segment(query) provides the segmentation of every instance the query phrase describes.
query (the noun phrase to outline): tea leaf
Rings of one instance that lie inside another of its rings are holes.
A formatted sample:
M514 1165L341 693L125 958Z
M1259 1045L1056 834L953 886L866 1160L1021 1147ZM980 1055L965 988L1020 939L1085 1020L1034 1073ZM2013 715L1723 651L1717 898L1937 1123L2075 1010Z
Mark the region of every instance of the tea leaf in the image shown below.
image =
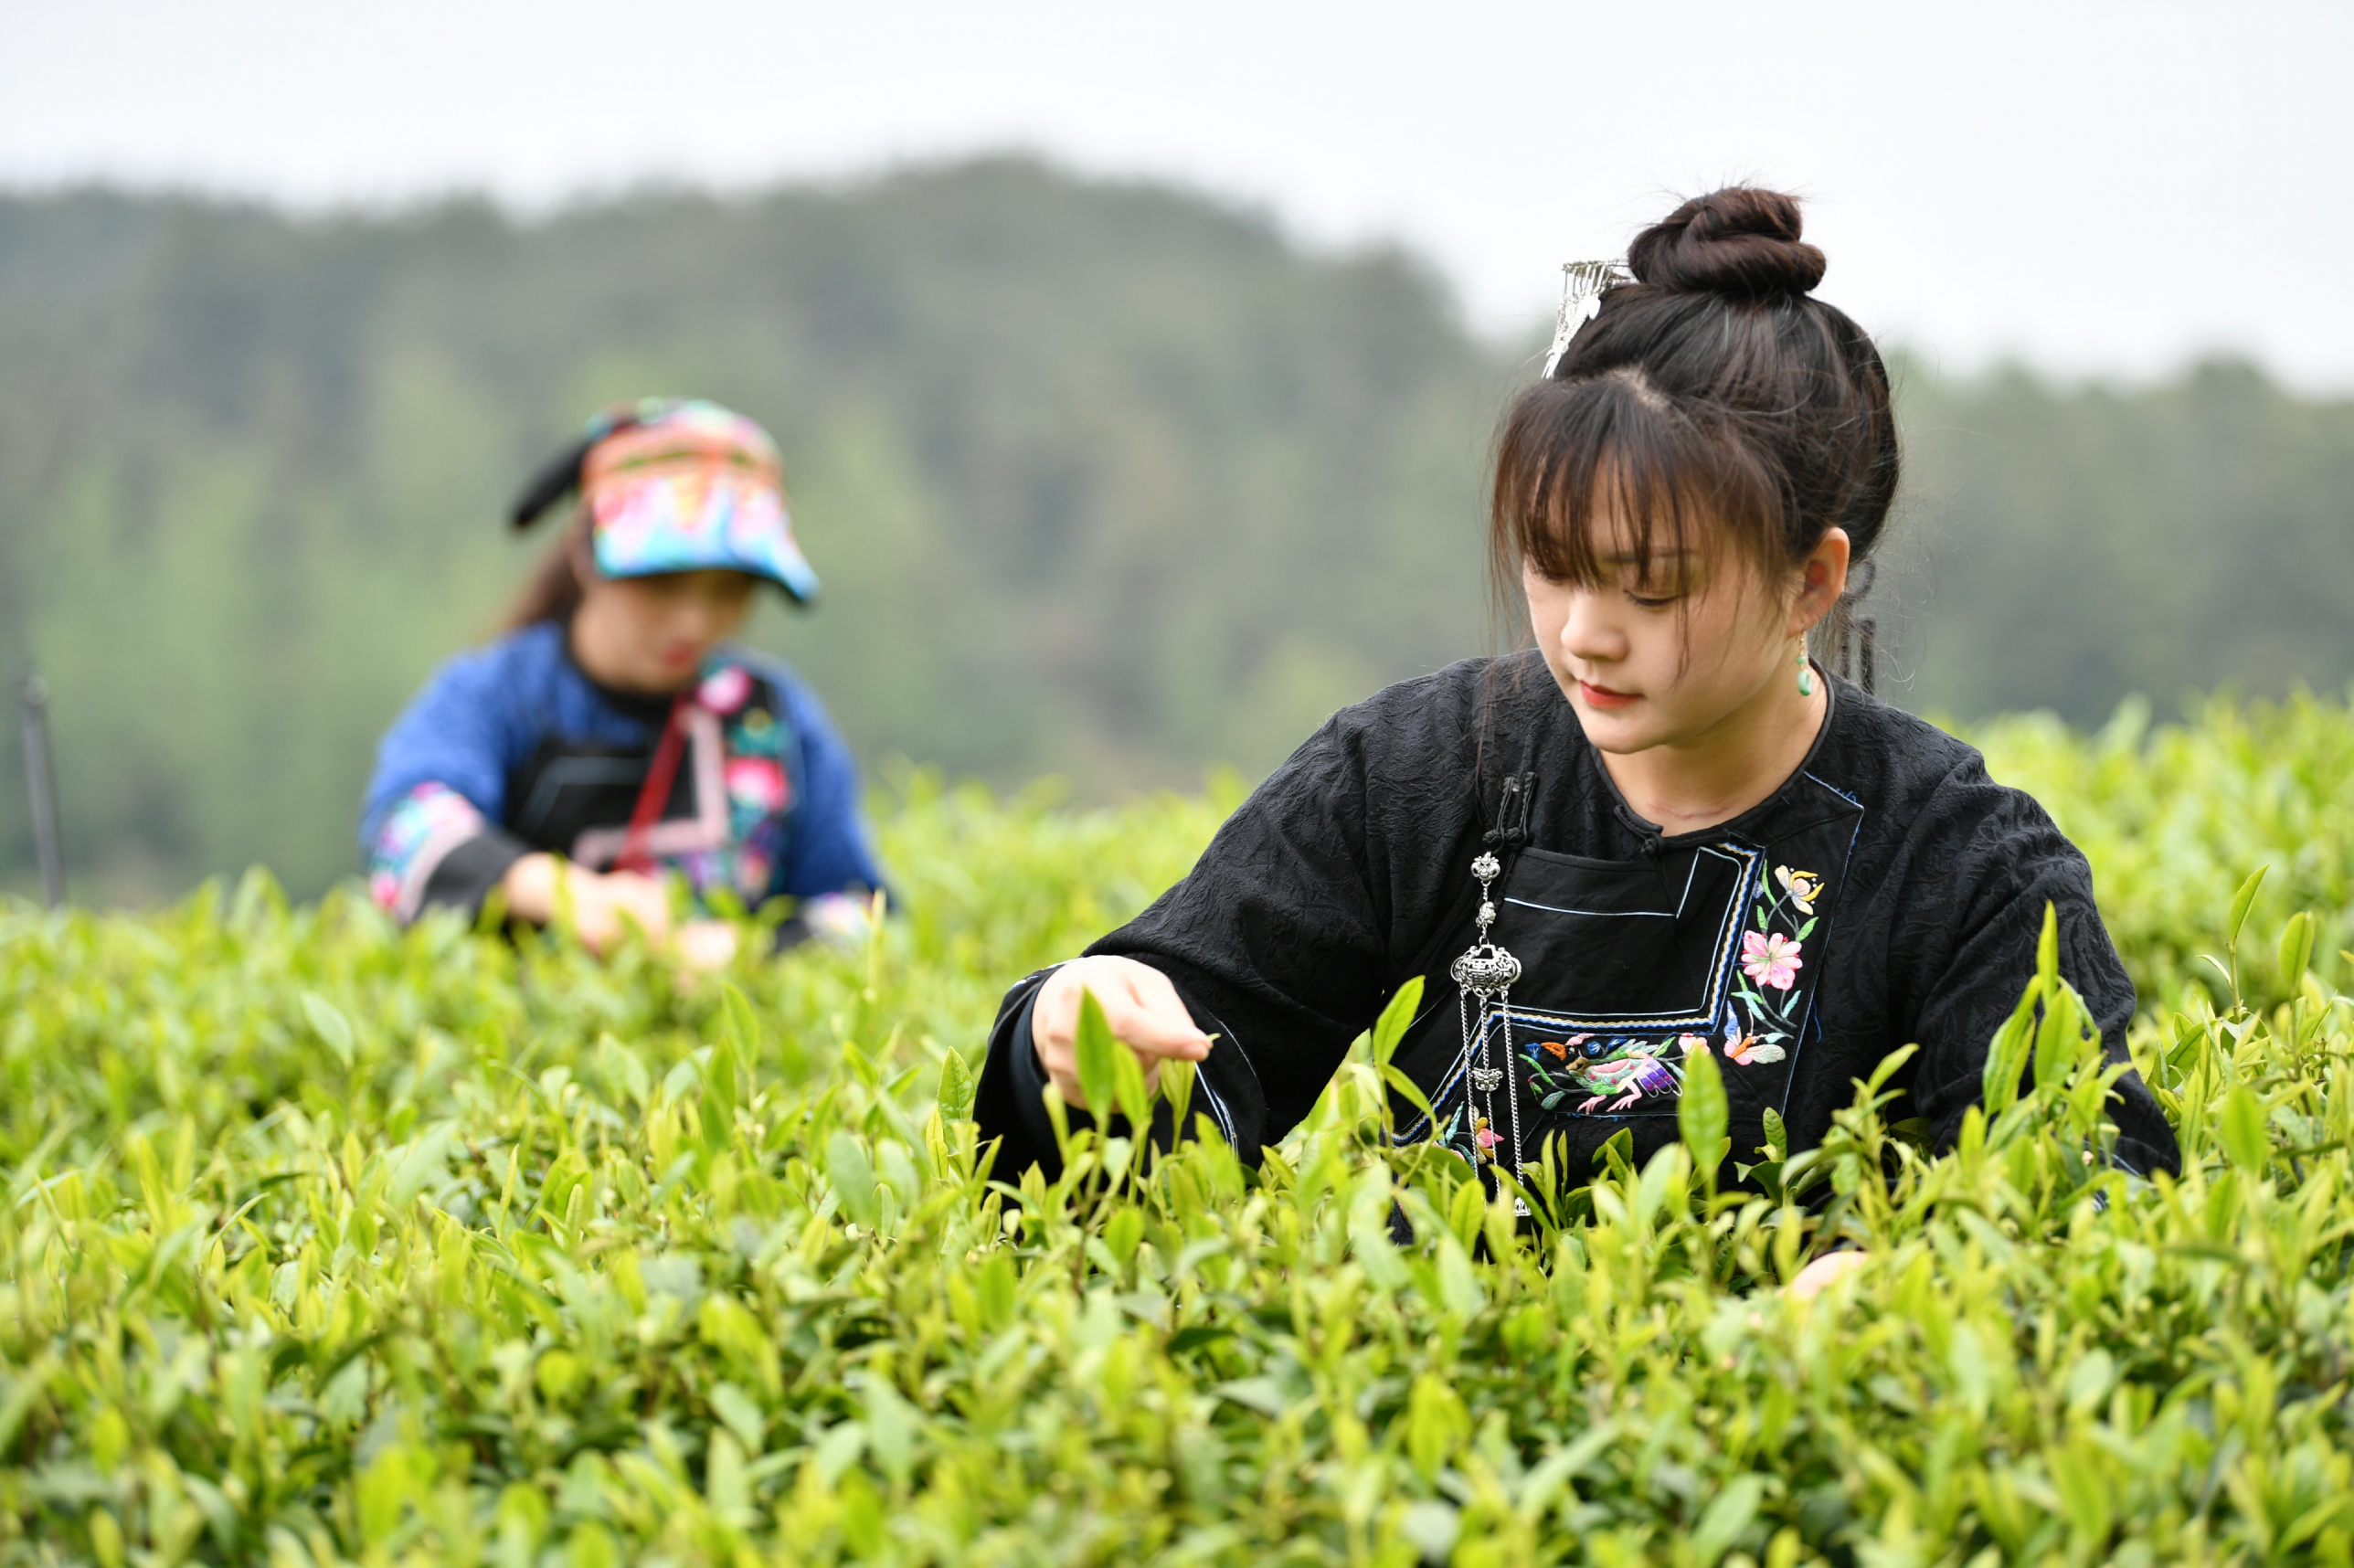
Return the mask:
M347 1070L354 1065L355 1050L354 1032L351 1023L342 1012L314 991L305 991L301 993L302 1009L312 1028Z
M1694 1560L1702 1564L1712 1565L1741 1538L1755 1517L1764 1496L1765 1482L1755 1474L1736 1477L1707 1504L1691 1533L1690 1544Z
M2219 1128L2223 1146L2232 1163L2251 1173L2260 1172L2269 1159L2271 1147L2262 1100L2243 1085L2235 1085L2224 1097L2221 1109Z
M1377 1068L1387 1068L1397 1046L1418 1012L1425 987L1424 977L1417 975L1409 978L1397 988L1373 1026L1371 1043L1372 1058Z
M962 1120L970 1115L974 1086L971 1072L961 1054L950 1049L941 1060L939 1082L936 1097L940 1115L948 1121Z
M1723 1078L1712 1054L1703 1046L1686 1056L1683 1063L1684 1081L1677 1110L1681 1137L1704 1182L1713 1188L1718 1169L1729 1149L1729 1110Z
M1113 1094L1114 1056L1121 1050L1111 1033L1102 1008L1091 991L1082 989L1075 1043L1078 1082L1088 1110L1100 1118L1108 1118L1115 1107Z
M2280 978L2284 985L2293 988L2300 981L2309 967L2315 941L2315 923L2309 912L2300 911L2290 916L2285 924L2277 944L2277 959Z
M2246 877L2232 898L2226 922L2225 939L2227 947L2235 947L2239 935L2262 884L2269 869L2269 865L2261 865Z

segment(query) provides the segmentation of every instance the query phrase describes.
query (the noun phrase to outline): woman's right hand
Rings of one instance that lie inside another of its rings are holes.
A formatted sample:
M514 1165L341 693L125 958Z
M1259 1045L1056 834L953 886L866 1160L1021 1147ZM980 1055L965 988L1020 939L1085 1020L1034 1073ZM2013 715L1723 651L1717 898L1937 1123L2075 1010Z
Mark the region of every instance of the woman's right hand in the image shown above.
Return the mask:
M1149 1089L1156 1085L1161 1063L1171 1058L1199 1062L1208 1054L1213 1038L1199 1029L1167 976L1148 965L1123 957L1099 956L1074 959L1060 966L1042 987L1033 1004L1031 1033L1040 1066L1068 1107L1088 1110L1077 1077L1076 1039L1082 991L1092 993L1103 1010L1112 1034L1140 1057Z
M672 925L668 893L660 880L632 872L599 873L541 853L524 856L511 865L503 882L511 915L541 925L554 923L558 908L557 885L560 867L574 927L585 947L601 956L621 941L628 926L637 926L650 944L659 946L669 938Z

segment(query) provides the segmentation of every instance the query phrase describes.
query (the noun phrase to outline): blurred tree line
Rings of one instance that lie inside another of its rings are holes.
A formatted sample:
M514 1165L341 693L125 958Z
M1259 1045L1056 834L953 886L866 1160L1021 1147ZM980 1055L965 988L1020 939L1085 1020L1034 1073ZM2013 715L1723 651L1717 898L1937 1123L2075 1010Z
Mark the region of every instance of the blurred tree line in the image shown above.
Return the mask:
M260 858L306 893L352 866L353 814L378 733L440 657L488 634L539 538L512 539L501 520L514 488L599 404L660 391L711 396L761 418L784 446L797 524L828 591L815 614L764 609L751 634L812 678L872 768L905 757L1011 784L1052 771L1089 797L1198 779L1213 761L1262 772L1334 707L1506 637L1482 594L1480 467L1496 416L1535 362L1469 335L1435 278L1402 254L1306 255L1263 218L1168 188L1087 182L1003 159L737 201L660 193L528 224L461 202L397 218L295 220L256 207L95 192L0 199L0 659L12 677L36 659L51 684L70 875L80 898L146 898ZM2128 692L2343 683L2354 654L2354 405L2296 400L2245 366L2210 366L2161 388L2059 390L2016 374L1963 386L1903 373L1914 482L1879 588L1900 701L1972 713L2038 705L2092 721ZM13 723L0 771L0 885L27 886L31 856Z

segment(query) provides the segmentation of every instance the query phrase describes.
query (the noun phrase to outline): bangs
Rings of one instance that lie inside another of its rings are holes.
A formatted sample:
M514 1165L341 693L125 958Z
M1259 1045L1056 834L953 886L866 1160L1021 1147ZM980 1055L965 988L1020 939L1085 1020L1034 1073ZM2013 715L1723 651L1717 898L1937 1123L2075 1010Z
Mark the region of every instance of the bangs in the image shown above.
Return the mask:
M1647 594L1679 598L1690 591L1698 570L1729 546L1742 564L1762 568L1773 556L1783 506L1770 471L1733 429L1677 405L1632 366L1620 366L1580 382L1544 381L1531 387L1511 411L1498 447L1490 534L1500 593L1517 582L1523 566L1550 580L1588 588L1621 581L1625 567L1634 567L1633 586Z

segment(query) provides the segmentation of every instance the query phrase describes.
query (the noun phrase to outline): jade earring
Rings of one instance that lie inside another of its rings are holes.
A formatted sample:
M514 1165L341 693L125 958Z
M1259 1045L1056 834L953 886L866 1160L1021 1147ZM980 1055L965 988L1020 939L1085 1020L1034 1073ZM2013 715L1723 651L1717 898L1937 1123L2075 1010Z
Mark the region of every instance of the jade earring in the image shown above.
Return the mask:
M1815 678L1807 652L1803 645L1796 657L1798 669L1797 684L1799 694L1803 697L1810 697L1815 692Z

